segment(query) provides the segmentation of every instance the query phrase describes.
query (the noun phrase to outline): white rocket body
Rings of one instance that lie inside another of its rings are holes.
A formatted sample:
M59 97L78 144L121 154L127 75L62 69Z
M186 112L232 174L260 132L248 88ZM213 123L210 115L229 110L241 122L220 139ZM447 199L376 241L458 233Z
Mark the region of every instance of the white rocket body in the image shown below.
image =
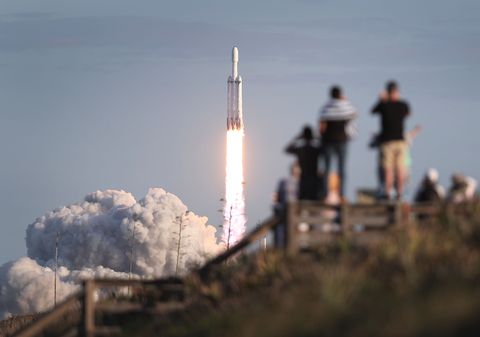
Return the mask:
M242 81L241 76L238 75L238 48L233 46L232 53L232 75L228 77L227 86L227 130L238 130L243 129L243 122L242 99Z

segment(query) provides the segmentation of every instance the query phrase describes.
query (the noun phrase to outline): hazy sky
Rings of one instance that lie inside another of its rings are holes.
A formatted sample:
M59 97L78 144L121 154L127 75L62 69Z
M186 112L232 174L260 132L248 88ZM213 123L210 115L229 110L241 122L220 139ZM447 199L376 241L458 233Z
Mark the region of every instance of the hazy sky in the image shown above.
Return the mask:
M304 124L316 122L319 107L325 102L327 90L332 83L339 83L360 113L359 124L360 134L350 146L348 188L351 197L359 186L375 186L375 153L366 148L370 135L378 129L378 121L368 113L387 79L397 79L414 112L407 126L421 125L425 128L414 144L413 183L418 182L424 170L431 166L438 168L445 184L453 170L459 170L479 178L480 163L477 159L480 119L480 2L476 0L363 0L243 1L76 0L0 0L0 263L25 254L25 227L48 210L81 200L88 192L109 188L129 190L140 200L149 187L160 186L177 195L196 213L208 216L212 224L222 223L220 199L223 195L226 104L226 80L230 70L230 47L238 44L240 51L239 69L244 81L244 111L246 127L247 212L250 227L269 214L271 194L278 178L285 174L290 158L282 153L283 147Z

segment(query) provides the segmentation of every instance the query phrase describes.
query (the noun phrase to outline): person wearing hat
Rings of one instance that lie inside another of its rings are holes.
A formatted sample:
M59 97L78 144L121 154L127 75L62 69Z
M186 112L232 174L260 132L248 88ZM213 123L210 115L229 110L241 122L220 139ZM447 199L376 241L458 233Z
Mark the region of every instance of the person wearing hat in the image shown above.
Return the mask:
M314 138L312 128L309 126L305 126L300 134L289 143L285 149L286 153L294 155L297 157L297 161L301 171L300 175L298 193L298 200L318 200L319 189L318 160L321 153L321 149L319 143Z
M419 187L415 196L415 202L437 202L443 200L445 197L445 190L439 183L439 174L437 170L431 167L426 173L421 183L420 187Z

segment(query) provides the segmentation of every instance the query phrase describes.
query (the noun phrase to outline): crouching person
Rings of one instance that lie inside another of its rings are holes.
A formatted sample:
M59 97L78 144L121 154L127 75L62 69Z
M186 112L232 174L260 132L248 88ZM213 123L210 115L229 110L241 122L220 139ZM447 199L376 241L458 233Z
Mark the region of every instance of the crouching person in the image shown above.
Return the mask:
M444 200L445 196L445 190L439 183L439 175L436 169L430 168L426 173L416 193L415 198L415 202L438 202Z
M466 202L474 200L476 194L477 182L474 178L463 175L463 174L456 173L452 175L452 185L450 188L449 193L448 200L453 203L459 203Z

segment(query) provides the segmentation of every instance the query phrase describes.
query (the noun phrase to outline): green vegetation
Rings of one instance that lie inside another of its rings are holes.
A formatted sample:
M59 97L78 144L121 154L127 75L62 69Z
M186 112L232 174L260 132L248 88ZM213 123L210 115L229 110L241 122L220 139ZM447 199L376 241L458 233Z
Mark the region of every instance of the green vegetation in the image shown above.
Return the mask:
M240 258L236 262L218 269L206 285L193 278L188 280L192 299L187 309L164 318L131 322L125 328L126 335L171 337L190 336L264 336L366 336L480 336L480 208L476 204L468 211L469 216L448 216L444 214L421 225L410 226L403 231L391 234L381 244L370 248L356 246L346 239L293 258L286 258L280 251Z

